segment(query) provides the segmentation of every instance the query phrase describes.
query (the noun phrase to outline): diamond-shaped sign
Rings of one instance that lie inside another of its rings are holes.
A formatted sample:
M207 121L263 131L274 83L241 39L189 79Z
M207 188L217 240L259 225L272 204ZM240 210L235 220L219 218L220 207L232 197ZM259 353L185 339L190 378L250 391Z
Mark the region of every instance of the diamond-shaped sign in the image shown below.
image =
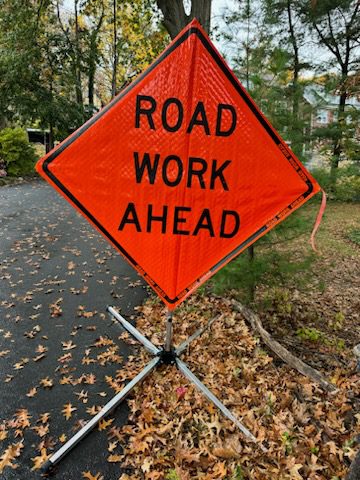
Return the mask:
M37 164L37 171L62 194L113 244L142 275L171 310L214 273L319 191L320 187L297 159L259 110L215 48L197 21L193 21L169 46L152 65L108 105Z

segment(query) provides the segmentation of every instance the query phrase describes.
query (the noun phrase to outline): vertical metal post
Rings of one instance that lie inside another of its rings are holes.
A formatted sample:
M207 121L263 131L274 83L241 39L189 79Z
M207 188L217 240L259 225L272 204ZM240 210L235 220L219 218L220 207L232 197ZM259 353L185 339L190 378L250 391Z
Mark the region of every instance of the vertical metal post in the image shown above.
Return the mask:
M172 312L168 310L167 312L166 319L166 335L165 339L164 350L165 352L169 352L171 351L172 343L173 329L172 320L173 314Z

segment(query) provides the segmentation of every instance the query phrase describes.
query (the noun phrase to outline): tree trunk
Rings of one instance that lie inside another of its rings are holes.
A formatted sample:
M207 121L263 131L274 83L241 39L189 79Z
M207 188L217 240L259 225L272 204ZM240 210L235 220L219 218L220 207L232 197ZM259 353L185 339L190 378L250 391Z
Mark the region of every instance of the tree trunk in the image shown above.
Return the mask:
M51 120L50 119L49 130L49 141L47 145L46 146L46 154L54 148L54 128Z
M337 26L337 20L331 17L331 2L325 9L327 16L327 28L325 31L321 26L321 22L317 23L317 19L321 20L325 16L318 15L312 18L312 24L316 31L322 44L325 45L336 59L338 65L341 69L341 83L340 87L341 91L339 100L337 126L338 124L338 130L334 139L333 148L333 155L331 163L330 179L331 183L330 189L335 191L336 183L336 176L342 150L344 132L345 112L346 101L348 94L348 89L347 85L350 66L356 63L356 54L357 50L355 48L358 43L358 36L357 38L358 26L357 21L359 17L360 1L349 2L348 8L344 3L344 9L355 7L350 19L346 24L344 31L336 30ZM339 12L344 17L341 5L338 6ZM312 7L317 7L315 2Z
M189 21L193 19L193 18L197 18L204 29L208 34L210 33L211 13L211 0L193 0L192 3L191 13Z
M296 155L300 155L302 152L302 135L299 131L299 102L300 98L299 93L299 76L300 72L299 49L293 22L292 9L292 0L287 0L287 10L290 39L293 51L293 70L292 93L292 122L290 126L291 138L293 142L292 144L292 148Z
M207 33L210 31L211 11L211 0L192 0L191 11L189 15L186 14L184 7L183 0L157 0L157 4L164 16L164 25L173 40L177 35L193 18L197 18Z
M113 62L112 83L111 94L112 98L115 97L116 93L117 73L118 57L117 52L117 1L113 0Z
M250 301L253 302L254 302L255 298L255 292L256 288L255 281L253 278L249 281L251 282L248 287ZM255 259L255 255L254 244L252 244L248 249L248 253L250 265L254 266L253 265L254 259Z
M88 69L88 100L89 106L93 106L94 104L94 85L95 81L96 63L96 56L94 55L92 41L91 39L90 53Z
M345 108L346 104L347 92L343 91L340 96L339 100L338 111L338 123L339 133L334 141L333 152L333 157L331 162L331 166L330 177L332 188L335 188L336 180L337 169L339 164L342 150L343 127L345 119ZM342 84L347 77L347 73L345 77L343 74L343 80Z
M104 16L104 9L103 9L100 17L96 27L92 32L90 38L90 47L88 69L88 101L90 106L94 106L94 88L96 68L98 49L98 36L103 22Z
M54 88L53 83L53 76L52 77L50 81L49 90L50 110L48 119L49 125L49 136L48 143L45 141L45 144L46 154L54 148L54 127L53 106L53 92ZM53 70L53 66L50 62L50 67L53 75ZM45 139L46 141L46 132L45 134Z
M7 124L7 120L5 116L1 116L0 114L0 130L4 129L5 127L6 129Z
M79 35L78 12L78 4L79 0L75 0L74 4L75 16L75 49L76 53L75 64L75 74L76 78L75 79L76 83L75 87L76 91L76 100L79 105L83 106L83 99L81 81L81 62L80 58Z

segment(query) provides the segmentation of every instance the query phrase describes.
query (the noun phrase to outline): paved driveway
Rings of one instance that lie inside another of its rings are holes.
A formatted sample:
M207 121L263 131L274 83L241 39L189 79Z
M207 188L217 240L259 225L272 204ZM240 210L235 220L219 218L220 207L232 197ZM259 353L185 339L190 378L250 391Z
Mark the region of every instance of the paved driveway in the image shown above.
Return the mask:
M48 453L59 444L60 435L70 436L79 426L79 421L90 418L87 408L101 406L114 395L105 380L105 376L114 376L129 352L127 348L117 337L121 334L120 326L111 323L104 310L108 304L117 306L128 319L134 312L134 307L142 302L146 294L144 285L135 272L106 241L51 188L41 181L0 188L0 430L0 457L9 445L24 440L21 455L12 462L19 465L16 469L6 467L0 477L4 479L28 480L40 478L39 470L32 471L33 458L40 455L39 447L45 448ZM94 431L60 463L53 475L55 479L80 480L84 471L101 472L105 480L118 479L120 475L119 464L106 462L108 443L106 432ZM125 404L117 409L113 425L120 425L126 418L127 412ZM68 421L62 413L64 405L70 403L76 407ZM99 337L111 339L99 342Z

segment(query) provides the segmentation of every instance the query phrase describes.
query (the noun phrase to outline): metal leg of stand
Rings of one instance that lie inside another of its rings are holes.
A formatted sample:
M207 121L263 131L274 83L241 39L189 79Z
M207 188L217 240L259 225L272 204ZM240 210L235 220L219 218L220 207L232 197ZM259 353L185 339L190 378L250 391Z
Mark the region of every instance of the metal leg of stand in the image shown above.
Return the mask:
M187 348L190 344L192 342L210 328L213 323L218 320L222 317L222 315L218 315L210 320L205 326L199 329L185 341L175 350L178 356L182 354Z
M129 333L141 343L142 343L146 350L153 354L153 355L157 355L161 351L153 343L144 336L132 325L123 317L112 307L108 305L107 310Z
M167 311L166 322L166 334L165 338L164 351L166 352L170 352L172 347L173 327L172 323L172 319L173 315L171 311Z
M184 362L177 358L176 363L178 368L207 398L209 400L230 420L240 429L243 434L254 442L258 444L263 451L266 452L265 447L260 443L257 440L251 432L242 424L220 400L197 378L191 371Z
M56 452L47 460L42 467L42 471L46 472L61 460L68 452L74 448L76 444L82 440L98 423L102 418L106 416L119 405L135 386L145 378L156 366L159 362L161 358L157 357L150 361L142 371L132 380L111 400L106 404L98 414L94 417L70 439Z

